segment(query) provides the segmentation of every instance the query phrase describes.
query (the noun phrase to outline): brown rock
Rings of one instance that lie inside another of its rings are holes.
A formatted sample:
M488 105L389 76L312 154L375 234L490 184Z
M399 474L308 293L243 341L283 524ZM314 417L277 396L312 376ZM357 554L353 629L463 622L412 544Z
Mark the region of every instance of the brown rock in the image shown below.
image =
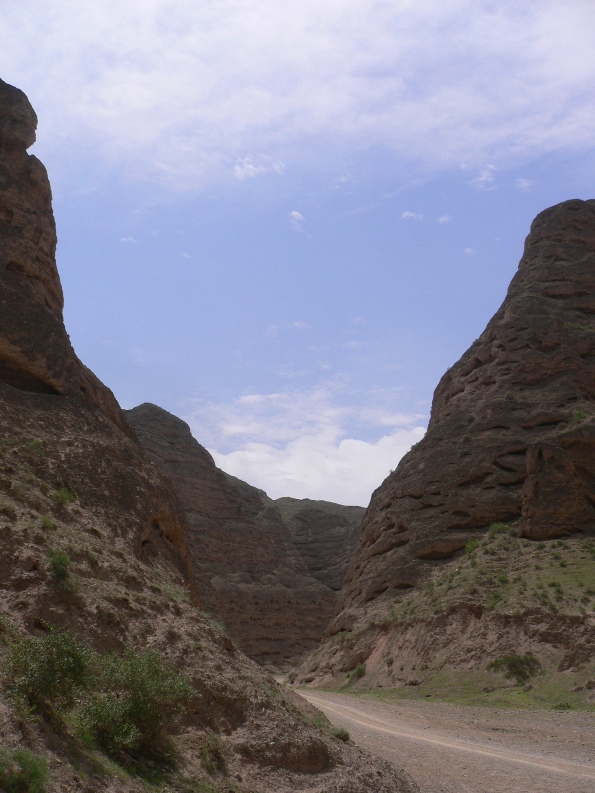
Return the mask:
M19 90L0 81L0 155L3 161L0 176L0 380L22 391L52 394L83 394L123 430L129 431L113 395L76 357L65 330L62 317L63 296L55 261L56 233L51 204L51 191L45 168L35 156L28 155L26 150L35 140L37 118L26 96Z
M334 591L340 590L359 537L359 532L365 511L364 507L339 505L331 502L283 497L273 501L291 532L293 544L305 563L311 575Z
M211 456L192 436L186 423L155 405L145 404L124 413L148 455L169 477L184 509L189 527L189 542L196 579L204 608L222 622L228 632L246 654L260 663L276 668L283 667L317 645L332 614L336 598L334 592L311 576L293 545L290 532L275 504L261 491L236 478L227 476L217 468Z

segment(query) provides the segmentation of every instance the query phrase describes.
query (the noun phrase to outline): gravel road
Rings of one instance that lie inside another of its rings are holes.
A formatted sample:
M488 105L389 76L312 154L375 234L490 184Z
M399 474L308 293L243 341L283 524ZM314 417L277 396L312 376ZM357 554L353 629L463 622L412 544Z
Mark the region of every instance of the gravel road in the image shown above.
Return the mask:
M595 713L564 711L520 711L465 707L441 703L410 701L388 704L353 696L300 689L301 695L324 712L335 725L347 728L355 743L403 767L419 786L422 793L567 793L595 793Z

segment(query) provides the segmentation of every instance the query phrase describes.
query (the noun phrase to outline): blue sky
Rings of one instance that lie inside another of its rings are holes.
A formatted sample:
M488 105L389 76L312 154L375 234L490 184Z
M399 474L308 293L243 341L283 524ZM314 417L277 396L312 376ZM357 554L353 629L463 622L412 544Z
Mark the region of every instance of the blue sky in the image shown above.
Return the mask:
M541 209L568 198L592 198L595 173L595 4L590 0L489 1L479 0L339 0L266 3L262 0L102 0L4 0L0 9L0 77L26 91L39 116L38 142L32 151L45 162L52 182L59 240L58 264L64 288L66 325L78 354L112 390L125 408L150 400L186 419L221 467L266 490L272 496L291 495L363 504L427 425L433 390L443 372L459 358L499 306L518 263L531 220Z

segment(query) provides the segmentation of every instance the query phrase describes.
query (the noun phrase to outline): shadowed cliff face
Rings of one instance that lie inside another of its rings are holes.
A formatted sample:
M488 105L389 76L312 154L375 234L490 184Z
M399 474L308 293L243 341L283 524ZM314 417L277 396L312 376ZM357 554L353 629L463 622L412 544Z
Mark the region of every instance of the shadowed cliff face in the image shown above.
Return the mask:
M62 317L63 297L55 261L56 233L51 204L51 191L45 168L37 158L27 153L27 148L34 144L37 118L26 96L19 90L0 80L0 381L24 392L54 394L82 394L101 409L121 430L129 431L113 395L76 357L65 330Z
M534 221L520 265L504 302L478 340L443 377L435 391L428 433L403 459L396 470L373 495L363 523L359 546L342 597L343 606L373 599L379 593L415 587L439 560L450 558L470 540L482 535L493 522L522 520L522 536L539 539L592 530L595 526L595 439L593 413L595 387L595 201L572 200L542 212Z
M340 590L359 537L359 532L365 508L357 506L343 506L330 502L284 497L271 501L279 510L291 533L293 544L305 563L311 575L334 591Z
M170 478L185 511L189 527L189 542L196 579L204 608L219 619L244 652L262 664L280 668L317 645L332 614L336 598L334 592L312 577L293 545L291 534L278 509L262 492L242 481L226 475L216 467L211 455L193 438L186 423L154 405L145 404L124 413L149 456Z

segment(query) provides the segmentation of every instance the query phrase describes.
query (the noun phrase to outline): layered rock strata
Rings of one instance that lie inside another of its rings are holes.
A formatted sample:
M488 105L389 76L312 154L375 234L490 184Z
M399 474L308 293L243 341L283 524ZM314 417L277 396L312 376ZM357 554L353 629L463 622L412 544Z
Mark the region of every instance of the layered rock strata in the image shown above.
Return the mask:
M317 645L331 616L335 601L334 592L310 576L303 561L293 546L290 533L278 510L262 492L242 481L226 475L216 467L212 457L193 437L185 422L155 405L145 404L126 412L127 419L135 431L147 454L169 477L184 509L189 528L189 543L196 580L204 608L220 621L245 653L262 664L277 668L283 667Z
M186 675L194 692L176 729L159 783L181 793L199 787L266 793L299 789L330 793L358 793L363 790L411 793L415 789L396 768L370 759L312 724L315 715L241 653L225 634L211 624L198 609L190 568L185 517L167 479L148 461L108 390L77 362L62 323L60 286L53 257L54 235L48 183L41 164L25 152L34 139L35 117L24 94L0 81L0 278L2 305L0 319L0 524L3 540L0 550L0 666L6 670L14 641L33 635L44 636L51 626L65 628L98 652L153 649ZM7 693L9 680L0 692L0 727L4 751L23 747L46 759L50 772L48 793L116 790L131 793L146 786L129 765L124 772L82 741L74 722L40 716L23 718L23 711ZM215 770L201 762L201 748L215 739L222 759ZM58 557L61 576L53 565ZM152 769L161 762L155 754Z
M434 578L441 566L460 557L469 542L482 540L492 523L508 524L519 536L535 541L595 532L595 201L570 200L542 212L533 222L521 262L503 303L480 337L442 378L434 394L430 423L426 435L402 460L394 473L375 491L363 522L360 540L328 635L351 630L382 604L398 603ZM322 664L329 671L329 655ZM359 655L371 654L360 646Z
M310 574L335 592L340 590L359 537L360 526L366 509L358 506L343 506L331 502L284 497L273 500L290 530L293 544L305 563Z

